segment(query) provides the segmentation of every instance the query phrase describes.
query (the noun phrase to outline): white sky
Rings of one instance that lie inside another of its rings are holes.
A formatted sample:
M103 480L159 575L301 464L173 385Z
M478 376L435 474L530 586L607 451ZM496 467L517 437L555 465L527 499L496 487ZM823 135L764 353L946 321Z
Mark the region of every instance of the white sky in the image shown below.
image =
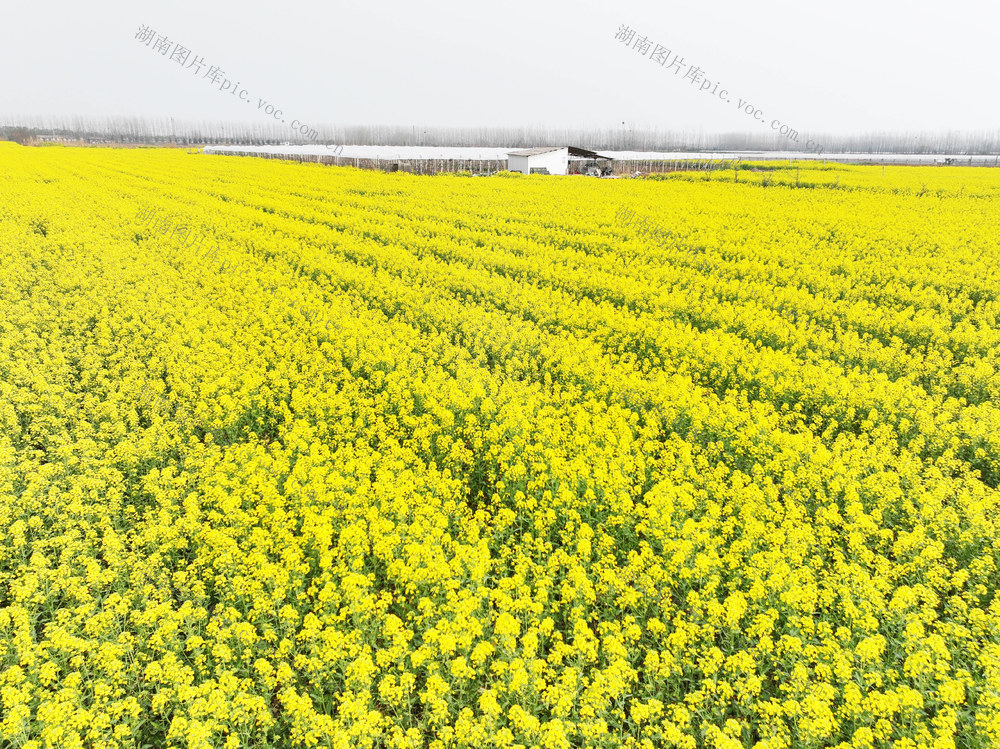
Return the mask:
M54 0L53 3L0 3L0 120L17 120L19 115L130 115L172 117L185 120L272 121L257 107L259 98L277 106L287 118L314 124L405 124L453 126L643 127L714 132L762 131L775 117L803 132L856 133L883 131L1000 129L999 67L995 62L1000 5L990 0L837 1L774 0L673 3L651 0L476 3L465 0L349 2L305 0L291 2L160 0L153 2ZM684 57L730 93L728 105L613 39L623 22ZM251 98L249 105L133 38L143 23L221 68ZM762 122L737 110L738 97L761 109Z

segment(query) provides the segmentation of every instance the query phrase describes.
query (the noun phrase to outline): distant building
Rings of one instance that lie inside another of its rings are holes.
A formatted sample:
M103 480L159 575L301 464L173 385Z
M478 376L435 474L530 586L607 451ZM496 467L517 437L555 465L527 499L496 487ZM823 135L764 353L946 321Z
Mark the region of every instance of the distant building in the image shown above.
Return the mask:
M570 146L568 147L540 147L508 152L508 170L528 174L537 174L564 175L570 173L585 173L596 168L600 171L603 162L604 168L611 162L610 158L585 149Z

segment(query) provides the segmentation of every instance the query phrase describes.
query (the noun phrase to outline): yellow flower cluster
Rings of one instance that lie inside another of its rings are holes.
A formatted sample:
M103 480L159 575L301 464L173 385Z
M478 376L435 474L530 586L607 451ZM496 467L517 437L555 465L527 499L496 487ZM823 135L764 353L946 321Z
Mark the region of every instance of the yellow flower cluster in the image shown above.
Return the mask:
M1000 176L988 169L888 169L812 164L761 173L709 173L652 180L430 178L159 150L31 149L0 142L0 746L24 748L257 747L508 747L984 749L1000 746L1000 403ZM206 238L213 262L136 217L147 211ZM643 220L668 239L638 231Z

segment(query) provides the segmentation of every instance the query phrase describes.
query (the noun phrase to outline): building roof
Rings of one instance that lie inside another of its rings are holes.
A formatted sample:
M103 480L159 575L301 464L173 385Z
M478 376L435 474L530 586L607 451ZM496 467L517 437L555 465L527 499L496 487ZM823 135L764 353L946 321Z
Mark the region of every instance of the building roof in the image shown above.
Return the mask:
M589 150L571 146L568 146L569 156L586 159L606 159L611 160L611 157L603 156L596 152Z
M601 155L596 152L572 146L565 146L563 147L539 147L508 152L508 156L532 156L539 155L563 149L567 149L570 157L586 159L604 159L611 160L611 158L606 156Z
M560 147L538 147L508 152L508 156L512 155L519 156L533 156L560 150Z

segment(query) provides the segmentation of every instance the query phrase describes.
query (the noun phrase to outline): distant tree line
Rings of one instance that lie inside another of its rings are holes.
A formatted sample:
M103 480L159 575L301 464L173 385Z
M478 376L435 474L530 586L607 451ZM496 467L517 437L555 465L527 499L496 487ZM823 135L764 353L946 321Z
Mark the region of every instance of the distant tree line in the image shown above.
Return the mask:
M320 136L308 143L283 124L261 122L249 123L130 117L108 118L65 117L61 118L22 118L18 123L0 118L0 139L26 143L50 140L75 141L100 144L189 146L226 144L243 145L269 145L323 143L348 145L425 146L485 146L512 148L546 145L572 145L595 150L632 151L803 151L809 138L823 144L825 153L870 153L987 155L1000 153L1000 131L897 132L875 131L851 135L801 133L798 143L772 133L688 133L668 130L624 128L448 127L381 125L316 126Z

